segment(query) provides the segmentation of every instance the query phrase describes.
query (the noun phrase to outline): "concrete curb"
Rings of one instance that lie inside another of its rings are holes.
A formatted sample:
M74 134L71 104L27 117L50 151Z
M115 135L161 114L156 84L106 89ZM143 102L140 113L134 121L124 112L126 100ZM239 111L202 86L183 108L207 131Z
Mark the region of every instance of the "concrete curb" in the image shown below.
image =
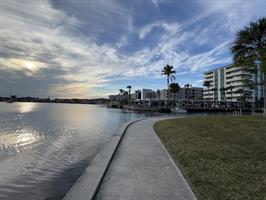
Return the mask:
M133 124L126 132L113 160L96 195L96 199L110 200L121 199L168 199L197 200L197 199L185 178L159 138L154 129L154 124L159 121L168 119L177 118L175 117L152 117Z
M117 131L107 143L93 159L83 173L73 185L63 198L63 200L93 200L110 165L116 151L121 141L123 136L131 124L147 119L145 117L140 119L136 120L126 124L119 128Z
M169 159L175 167L175 168L177 172L180 176L186 185L189 190L191 196L196 200L197 200L197 198L193 190L192 189L192 188L186 179L184 175L181 171L178 165L179 164L175 162L170 154L163 143L162 142L158 135L157 134L154 128L155 124L158 122L165 120L172 119L177 119L175 118L166 118L164 119L155 121L153 125L153 129L154 133L159 141L164 151L165 152Z

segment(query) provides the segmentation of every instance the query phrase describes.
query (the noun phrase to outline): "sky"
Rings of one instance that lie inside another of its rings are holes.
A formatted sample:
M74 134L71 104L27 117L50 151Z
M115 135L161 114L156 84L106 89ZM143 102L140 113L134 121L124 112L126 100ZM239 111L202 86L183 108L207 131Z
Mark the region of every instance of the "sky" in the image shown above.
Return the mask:
M126 89L126 85L131 85L133 90L144 88L157 89L162 89L166 87L166 78L160 75L162 68L167 64L173 65L176 71L176 81L182 86L188 83L194 86L202 86L203 72L232 63L230 48L237 32L252 22L266 16L266 0L260 0L0 0L0 96L8 96L12 94L19 96L24 96L60 98L84 98L107 97L111 94L116 94L121 89Z

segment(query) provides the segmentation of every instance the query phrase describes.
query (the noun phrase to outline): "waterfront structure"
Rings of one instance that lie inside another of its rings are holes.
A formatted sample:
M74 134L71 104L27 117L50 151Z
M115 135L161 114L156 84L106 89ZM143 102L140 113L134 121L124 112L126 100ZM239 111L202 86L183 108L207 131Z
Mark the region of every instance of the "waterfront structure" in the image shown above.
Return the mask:
M167 92L167 89L160 90L160 99L165 100L169 99L172 100L202 100L203 98L203 88L199 87L184 87L180 88L179 92L175 94L173 93Z
M136 90L135 93L128 94L130 95L130 100L132 101L141 99L141 90Z
M141 94L141 100L149 100L157 98L156 97L156 91L150 90L152 89L142 89Z
M111 95L109 96L109 100L112 102L118 102L123 101L128 99L128 96L126 95L122 95L118 94L120 95Z
M210 84L209 88L204 88L203 95L204 100L217 101L231 101L235 102L238 101L242 101L255 102L259 100L263 97L263 91L261 87L257 86L253 88L248 87L246 83L248 79L249 80L254 81L258 81L258 77L244 70L240 67L231 65L227 65L213 70L208 71L204 73L204 82L209 82Z
M199 87L192 87L186 88L188 87L183 87L181 88L180 88L179 92L175 94L170 92L165 89L155 91L151 89L147 89L137 90L133 93L129 94L130 96L130 101L147 100L147 101L152 100L157 100L155 101L164 100L202 100L203 98L203 88ZM117 101L117 102L121 101L126 100L128 99L128 95L110 95L108 99L112 102Z
M112 95L109 96L109 100L112 102L119 102L127 100L130 98L131 101L137 100L141 99L141 95L142 91L141 90L137 90L133 93L132 93L125 95L122 94ZM129 94L130 96L130 97L128 96Z

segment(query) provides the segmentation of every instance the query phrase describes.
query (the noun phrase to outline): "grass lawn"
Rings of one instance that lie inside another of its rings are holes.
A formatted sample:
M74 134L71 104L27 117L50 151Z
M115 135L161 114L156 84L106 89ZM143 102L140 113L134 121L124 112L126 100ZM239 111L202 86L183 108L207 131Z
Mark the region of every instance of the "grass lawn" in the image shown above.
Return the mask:
M266 118L258 116L227 116L223 117L203 117L165 120L155 124L154 128L158 135L186 178L192 189L199 200L266 200Z

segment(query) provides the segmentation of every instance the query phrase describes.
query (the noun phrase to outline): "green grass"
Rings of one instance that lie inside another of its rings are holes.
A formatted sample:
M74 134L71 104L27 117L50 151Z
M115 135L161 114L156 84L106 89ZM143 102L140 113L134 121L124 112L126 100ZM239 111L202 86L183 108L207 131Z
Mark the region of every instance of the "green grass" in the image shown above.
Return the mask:
M186 178L192 189L199 200L266 200L266 118L258 116L228 116L224 117L203 117L165 120L156 123L154 127L158 135Z

